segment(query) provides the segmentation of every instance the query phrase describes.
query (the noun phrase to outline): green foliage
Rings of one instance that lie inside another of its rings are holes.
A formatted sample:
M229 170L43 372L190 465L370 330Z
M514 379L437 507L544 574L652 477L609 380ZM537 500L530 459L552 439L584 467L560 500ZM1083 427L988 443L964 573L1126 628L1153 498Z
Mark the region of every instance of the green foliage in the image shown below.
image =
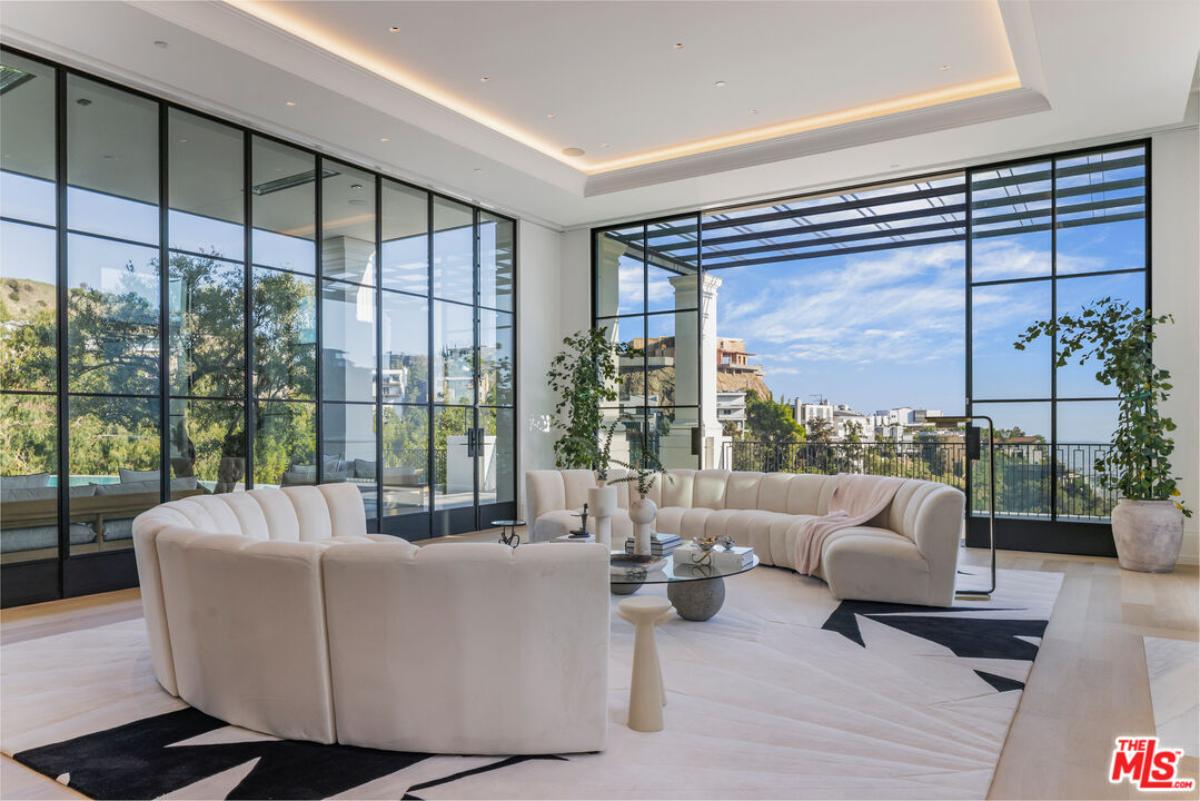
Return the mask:
M629 470L624 476L613 480L613 484L629 482L634 484L639 495L643 497L649 493L652 487L656 476L663 475L669 480L673 480L670 475L666 473L657 453L651 449L642 449L638 456L632 460L632 464L616 460L611 460L616 464Z
M55 420L56 416L55 397L49 396L0 394L0 474L7 476L43 473L55 474L57 461Z
M208 397L212 400L173 401L169 434L175 475L194 475L204 480L230 479L228 466L221 477L221 463L244 466L246 443L242 402L220 398L244 394L243 268L208 256L173 255L167 269L171 297L176 299L169 313L171 393ZM67 342L72 392L158 394L159 326L157 264L148 275L127 264L115 288L72 287L68 295L69 329ZM267 401L315 397L315 300L311 281L287 273L259 270L254 285L256 366L253 395ZM116 475L118 467L141 470L158 468L160 450L158 401L132 398L76 398L71 399L71 473L78 475ZM0 387L53 392L56 384L56 326L53 285L22 279L5 279L0 287ZM57 414L54 396L4 396L0 447L0 474L11 475L56 471ZM290 465L314 462L316 406L312 403L261 403L255 435L256 482L276 485Z
M548 386L559 396L552 426L561 433L553 444L557 467L561 469L597 469L600 465L601 452L599 438L603 423L602 404L617 401L618 359L640 355L640 351L624 343L610 343L602 329L592 329L575 333L563 339L564 348L553 358L548 375Z
M1075 359L1080 365L1093 360L1100 364L1095 379L1108 386L1115 386L1120 396L1118 425L1111 442L1113 450L1107 459L1098 457L1095 466L1105 486L1116 489L1125 498L1136 500L1165 500L1178 497L1180 493L1168 459L1175 445L1168 433L1177 428L1171 419L1160 414L1159 404L1166 400L1172 387L1169 372L1153 365L1153 344L1156 337L1155 326L1174 321L1170 315L1156 316L1127 302L1105 297L1085 306L1078 315L1067 314L1030 325L1013 345L1018 351L1043 336L1057 338L1058 350L1056 364L1061 367ZM1192 513L1179 502L1175 503L1186 516Z
M795 421L793 408L790 404L776 402L771 398L760 398L755 391L751 390L746 395L747 430L752 440L773 446L806 440L806 428ZM811 432L807 433L811 440Z
M34 391L53 391L56 384L55 298L53 287L45 283L25 279L3 278L0 289L0 388Z
M111 291L82 285L70 288L68 294L68 358L71 392L82 393L156 394L158 390L159 364L159 325L158 278L138 271L131 262L126 264L118 286Z

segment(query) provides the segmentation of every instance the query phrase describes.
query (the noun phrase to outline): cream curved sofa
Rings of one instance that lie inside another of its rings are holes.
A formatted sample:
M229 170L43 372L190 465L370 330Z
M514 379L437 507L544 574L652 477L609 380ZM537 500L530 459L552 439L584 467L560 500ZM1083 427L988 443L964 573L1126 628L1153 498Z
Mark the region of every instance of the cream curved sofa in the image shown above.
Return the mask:
M192 497L157 506L134 519L133 535L154 673L162 687L199 710L233 724L285 738L417 752L453 754L536 754L595 751L606 746L609 613L608 555L601 546L528 545L515 549L492 543L437 544L420 548L393 536L366 535L363 501L357 487L345 483Z
M906 479L887 509L867 525L844 529L831 536L823 548L819 573L835 598L948 607L953 602L959 543L965 500L961 491L937 482ZM837 476L674 469L659 477L648 496L658 505L656 531L690 537L730 535L740 545L752 546L763 564L793 569L797 525L806 518L826 514ZM587 501L587 490L597 484L589 470L535 470L526 472L526 488L532 541L541 541L560 536L579 524L574 514ZM629 517L630 483L617 484L620 509L612 520L614 548L633 532Z

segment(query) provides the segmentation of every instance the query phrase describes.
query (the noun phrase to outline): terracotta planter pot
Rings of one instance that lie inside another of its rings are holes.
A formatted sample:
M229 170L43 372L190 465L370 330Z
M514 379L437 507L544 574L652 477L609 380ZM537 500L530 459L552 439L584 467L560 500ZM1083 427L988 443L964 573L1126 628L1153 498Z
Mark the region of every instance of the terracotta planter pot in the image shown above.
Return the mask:
M657 509L656 504L648 498L637 496L630 504L629 514L633 527L634 548L636 555L651 555L651 545Z
M1142 572L1170 572L1174 569L1181 549L1184 516L1171 500L1144 501L1121 499L1112 513L1112 528L1120 565L1125 569Z

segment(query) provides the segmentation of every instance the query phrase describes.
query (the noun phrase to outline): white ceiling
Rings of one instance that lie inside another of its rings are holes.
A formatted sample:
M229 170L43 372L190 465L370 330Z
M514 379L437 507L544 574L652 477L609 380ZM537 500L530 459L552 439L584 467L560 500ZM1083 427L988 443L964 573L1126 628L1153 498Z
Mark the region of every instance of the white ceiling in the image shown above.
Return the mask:
M187 0L180 2L0 2L0 32L5 42L77 65L394 174L555 226L565 227L855 182L1182 124L1200 43L1200 4L1193 2L941 2L333 3L228 3ZM558 151L572 145L588 151L584 157L565 157ZM739 133L773 124L773 131Z
M963 2L877 2L673 3L417 2L395 3L288 2L238 4L250 13L267 13L267 20L376 66L507 130L590 174L648 152L916 94L949 91L961 85L1016 77L998 5L992 0ZM562 156L563 148L584 148L585 156Z

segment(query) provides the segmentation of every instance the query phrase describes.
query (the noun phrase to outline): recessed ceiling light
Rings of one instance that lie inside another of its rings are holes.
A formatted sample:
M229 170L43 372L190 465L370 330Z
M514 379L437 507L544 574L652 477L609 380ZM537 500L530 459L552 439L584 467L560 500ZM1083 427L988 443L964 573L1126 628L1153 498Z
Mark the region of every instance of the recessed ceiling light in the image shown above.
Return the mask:
M485 83L491 80L490 76L488 76L484 75L479 78L480 83Z
M684 44L683 42L676 42L674 45L674 49L679 50L683 49L685 45Z
M76 101L77 105L85 107L91 105L93 101L87 98L78 98Z
M546 115L548 119L554 119L558 116L555 112L551 112Z
M352 199L348 201L348 205L355 206L364 206L368 203L362 199Z
M353 190L361 190L363 187L363 185L359 183L354 183L349 187Z
M179 141L179 143L184 144L188 143L188 139L186 138L181 138L177 141Z
M939 67L939 71L949 71L951 67L950 66L949 64L944 64Z
M600 147L603 149L606 149L610 147L610 143L601 143Z
M585 150L578 147L567 147L561 151L563 155L571 157L577 157L585 155Z
M165 49L169 46L167 42L162 40L157 40L153 42L154 46L161 49Z
M386 137L382 137L378 140L382 143L386 143L390 141L390 138Z
M726 86L726 82L723 80L717 80L714 85L718 88L722 88Z
M285 101L285 105L289 107L293 107L296 106L296 102L291 100L287 100L289 101Z
M758 115L760 110L756 108L752 108L754 109L751 109L751 114L754 115Z
M393 25L389 27L390 32L395 33L400 31L401 30L400 26L396 25Z
M473 173L478 173L482 172L482 168L478 167L473 168Z

